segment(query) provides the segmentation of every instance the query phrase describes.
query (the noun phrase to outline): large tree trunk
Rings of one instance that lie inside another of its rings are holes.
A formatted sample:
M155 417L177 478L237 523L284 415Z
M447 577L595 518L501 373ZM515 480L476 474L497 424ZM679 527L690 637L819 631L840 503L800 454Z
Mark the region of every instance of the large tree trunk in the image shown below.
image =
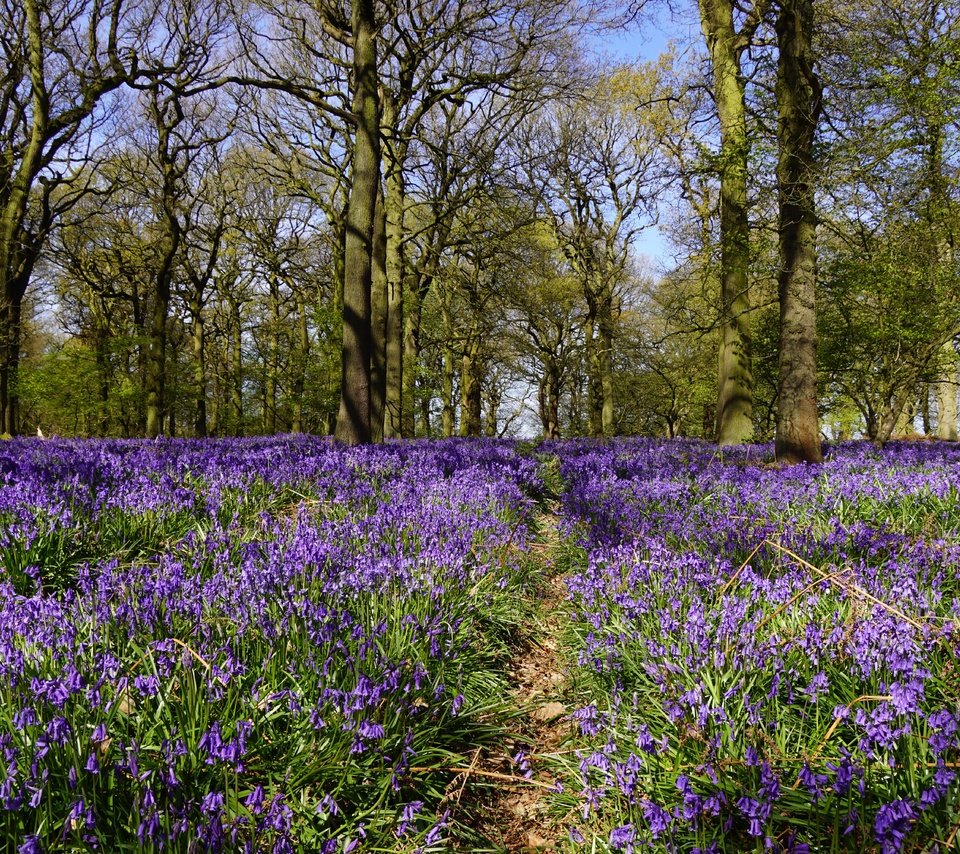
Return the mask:
M821 106L821 89L813 68L813 0L782 0L776 24L779 49L776 91L778 110L778 181L780 254L779 297L780 303L779 382L775 452L778 459L787 463L820 462L822 458L816 395L816 325L815 302L816 272L816 218L814 196L816 169L813 157L813 144Z
M21 288L17 283L6 291L0 310L0 326L3 335L2 348L2 363L0 363L0 415L2 415L2 426L0 432L7 435L16 435L19 431L19 396L17 390L17 381L22 335L22 302L25 288Z
M958 441L958 393L958 373L955 350L952 341L944 345L944 356L946 366L936 386L938 409L937 430L936 434L939 439L951 441Z
M486 396L486 418L484 426L484 435L489 438L496 438L498 435L498 412L502 397L499 390L492 386L488 388Z
M739 444L750 440L753 432L752 419L753 398L751 356L752 344L749 317L751 305L748 283L750 256L750 240L747 201L747 173L749 146L746 124L745 85L740 66L744 41L735 31L732 0L700 0L699 5L702 28L711 57L714 91L720 125L721 148L720 157L721 324L716 437L720 445Z
M386 342L388 305L388 277L386 265L386 215L382 187L377 194L374 223L372 251L371 304L371 357L370 380L370 406L371 440L380 443L384 436L384 428L387 382Z
M477 341L471 341L463 352L461 374L461 416L460 431L462 437L477 437L481 435L482 412L482 361L479 356L479 347Z
M343 305L343 336L341 370L341 394L335 434L337 441L352 445L367 443L371 440L370 388L371 340L371 285L374 220L380 170L377 59L376 54L374 0L353 0L352 10L354 94L352 111L356 123L352 160L352 177L346 221Z
M558 372L551 366L544 373L539 384L538 393L539 412L544 439L551 440L559 438L559 415L560 401Z

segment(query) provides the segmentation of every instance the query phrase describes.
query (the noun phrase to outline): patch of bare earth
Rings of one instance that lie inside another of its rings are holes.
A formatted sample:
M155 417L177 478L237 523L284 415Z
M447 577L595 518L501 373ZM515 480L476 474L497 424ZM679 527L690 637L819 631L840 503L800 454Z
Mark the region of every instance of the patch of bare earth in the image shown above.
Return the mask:
M510 673L513 684L511 695L521 713L517 719L515 740L507 743L501 756L490 756L484 764L494 774L502 775L500 783L486 802L479 805L478 830L497 847L508 852L527 852L548 851L558 848L561 831L548 813L547 799L556 782L544 767L543 756L557 751L569 732L569 711L564 702L566 679L559 649L560 639L564 630L563 603L566 591L564 579L553 572L554 554L559 542L556 516L546 515L540 519L540 537L531 547L544 572L533 624L527 628L525 644L517 651ZM527 771L514 759L521 750L529 767Z

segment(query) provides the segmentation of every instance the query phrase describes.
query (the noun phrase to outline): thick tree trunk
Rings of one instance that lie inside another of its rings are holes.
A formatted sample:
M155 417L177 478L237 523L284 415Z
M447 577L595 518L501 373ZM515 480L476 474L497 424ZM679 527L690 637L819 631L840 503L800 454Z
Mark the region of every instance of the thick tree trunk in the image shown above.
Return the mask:
M559 410L560 406L559 385L559 378L555 370L549 369L544 372L539 385L538 393L539 411L544 439L551 440L559 438Z
M501 393L491 386L487 391L486 400L486 417L484 427L484 435L488 438L496 438L498 434L498 412L501 401Z
M2 364L0 364L0 414L2 418L1 433L8 435L15 435L20 431L19 416L19 396L17 390L17 381L22 335L22 305L23 293L19 287L15 286L8 291L0 308L0 325L3 334L2 349Z
M960 379L953 342L949 341L944 347L944 361L946 366L936 387L938 409L937 430L936 434L939 439L951 441L958 441L958 383Z
M352 112L356 123L352 160L352 178L347 211L343 289L343 336L341 370L341 394L335 434L337 441L351 445L368 443L371 439L370 385L371 343L371 282L374 221L380 171L377 58L376 54L374 0L353 0L352 11L354 91Z
M813 144L821 106L820 84L813 69L813 0L782 0L776 24L779 49L776 92L778 108L778 180L780 255L779 296L780 304L779 381L775 452L778 459L788 463L822 461L816 393L816 218L814 196L816 169L813 157Z
M462 356L461 379L461 414L460 431L462 437L477 437L481 435L482 417L482 361L479 356L477 343L469 343Z
M720 125L720 190L721 296L720 307L721 341L718 365L717 442L722 445L738 444L749 441L753 433L752 416L753 398L751 356L752 345L750 318L751 303L748 282L750 258L750 239L747 200L747 174L749 147L746 124L745 85L740 66L743 44L735 29L733 15L733 3L728 0L700 0L699 5L702 28L711 58L715 97Z
M382 442L384 434L387 377L386 346L388 303L388 286L385 206L382 189L378 189L375 210L372 249L371 303L371 356L370 379L370 407L371 441Z

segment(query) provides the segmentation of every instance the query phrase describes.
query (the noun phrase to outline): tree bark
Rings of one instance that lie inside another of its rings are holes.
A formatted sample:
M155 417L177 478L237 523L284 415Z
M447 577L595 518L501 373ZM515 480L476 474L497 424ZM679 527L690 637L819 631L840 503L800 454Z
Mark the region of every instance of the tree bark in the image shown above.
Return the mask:
M721 288L720 309L721 339L719 363L716 440L721 445L741 444L750 440L753 433L752 338L750 326L751 300L749 290L750 239L747 200L747 176L749 145L746 124L745 86L740 65L742 52L750 40L737 32L734 23L734 3L729 0L700 0L699 5L702 29L711 58L714 92L720 126L720 197ZM762 12L755 8L754 14L762 18Z
M352 159L352 177L346 221L343 293L343 335L341 369L341 394L335 434L336 441L351 445L371 442L370 369L372 351L371 330L371 285L374 220L380 170L377 62L373 0L355 0L352 5L353 57L353 116L356 123Z
M235 436L244 436L244 430L243 383L244 379L242 345L242 317L239 299L228 298L230 303L230 342L231 359L230 382L231 416L233 420L232 431Z
M477 342L471 341L464 350L462 358L461 379L461 414L460 431L462 437L477 437L481 435L482 415L482 366Z
M789 463L822 461L816 393L816 325L815 302L816 272L816 219L814 195L816 171L813 155L813 144L821 106L821 88L813 67L813 0L782 0L776 26L779 50L776 92L778 108L778 179L780 258L779 290L780 314L778 403L775 448L777 459Z
M588 309L584 324L584 355L587 367L587 383L586 394L588 435L595 438L603 435L602 419L602 389L599 379L600 375L597 334L597 312L595 304L591 301L588 305Z
M388 309L388 287L386 229L386 214L382 188L378 188L375 210L372 244L371 318L370 418L372 442L382 442L384 435L387 381L387 361L386 344Z
M389 152L385 172L386 285L387 291L386 334L385 349L386 371L385 404L383 431L384 438L397 438L403 435L403 407L405 358L404 337L404 298L406 270L403 242L405 224L406 194L402 169L402 152L397 150L400 142L391 135L392 145L386 146ZM393 130L396 121L394 104L387 98L384 103L383 127Z
M310 340L307 316L307 306L305 301L301 296L297 301L298 342L296 362L293 367L294 373L292 388L293 395L291 433L303 433L304 425L303 420L307 365L310 357Z
M207 397L205 339L205 329L202 308L197 298L191 301L190 309L192 328L192 347L194 362L195 407L194 422L194 435L199 438L207 437Z
M944 346L944 356L947 367L943 371L941 377L936 386L938 409L937 429L936 436L940 439L950 441L958 441L958 393L958 373L956 355L952 340Z

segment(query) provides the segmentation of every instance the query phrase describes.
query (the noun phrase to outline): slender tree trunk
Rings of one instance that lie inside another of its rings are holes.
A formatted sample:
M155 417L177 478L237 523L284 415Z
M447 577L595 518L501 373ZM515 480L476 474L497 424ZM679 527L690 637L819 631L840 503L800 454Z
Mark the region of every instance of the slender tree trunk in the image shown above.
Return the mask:
M309 329L307 319L307 307L303 298L298 298L297 303L299 341L297 351L297 360L294 366L292 421L291 426L291 433L303 433L303 420L307 365L310 357L310 344Z
M382 187L377 192L375 210L372 249L371 322L370 414L372 442L382 442L384 435L384 429L387 383L386 341L388 313L388 285L386 227L386 214Z
M269 436L277 432L277 405L280 369L281 332L282 326L281 311L280 285L275 275L270 275L270 301L271 321L269 329L269 337L264 392L263 419L263 432Z
M403 433L404 358L404 299L406 268L403 246L406 194L402 170L402 152L397 150L398 142L394 140L385 176L385 202L387 310L385 352L386 372L385 405L383 431L385 438L399 438ZM384 126L393 127L395 119L392 102L385 106Z
M821 88L813 68L813 0L782 0L776 26L779 48L776 92L778 108L778 180L780 255L779 296L780 303L779 382L775 451L778 459L788 463L822 461L816 391L816 217L814 196L816 172L813 153L813 144L821 106Z
M342 360L341 365L341 394L335 434L336 440L351 446L371 442L370 380L371 350L371 285L374 223L380 170L377 59L375 37L374 0L353 0L352 11L354 92L352 112L356 123L352 159L352 179L348 203L345 244Z
M164 404L164 391L166 375L166 330L170 299L169 272L157 276L156 291L151 309L148 347L147 355L146 390L146 437L155 438L161 434L163 427L162 421Z
M233 433L237 436L244 436L244 429L243 385L244 379L242 345L242 318L239 300L231 299L230 304L231 367L230 379L231 414L233 421Z
M454 435L455 423L454 383L455 371L455 355L452 344L454 332L450 314L447 295L445 291L441 311L445 339L442 361L442 372L441 401L442 405L441 428L441 434L445 439Z
M597 328L596 307L590 303L584 324L585 347L584 352L587 368L587 384L586 395L588 435L592 437L598 437L603 435L602 416L602 387L600 382L599 347L596 332Z
M614 433L614 418L615 414L612 369L612 355L614 335L614 322L612 314L612 296L607 289L603 296L598 321L598 337L597 362L601 401L601 432L604 437L611 437Z
M420 354L420 337L422 306L420 295L416 288L406 288L404 294L403 317L404 334L403 341L403 357L401 427L403 438L412 438L416 435L415 428L416 380Z
M97 431L98 435L103 436L109 435L110 419L109 402L111 381L109 359L107 349L109 330L99 324L95 333L95 343L94 343L96 358L98 394Z
M743 44L734 27L733 3L728 0L699 0L701 24L711 58L715 97L720 125L721 150L720 154L721 336L719 366L716 439L720 445L739 444L750 440L753 434L752 417L753 391L751 359L752 341L749 316L751 307L748 279L750 256L750 239L747 200L747 176L749 145L746 124L745 85L740 66Z
M207 437L207 400L205 328L201 304L195 299L191 301L190 309L192 326L191 335L194 365L193 366L195 394L194 435L199 438Z
M455 367L455 354L451 348L445 346L443 356L443 379L441 391L442 414L441 429L441 434L445 439L454 435L455 425L454 383Z

